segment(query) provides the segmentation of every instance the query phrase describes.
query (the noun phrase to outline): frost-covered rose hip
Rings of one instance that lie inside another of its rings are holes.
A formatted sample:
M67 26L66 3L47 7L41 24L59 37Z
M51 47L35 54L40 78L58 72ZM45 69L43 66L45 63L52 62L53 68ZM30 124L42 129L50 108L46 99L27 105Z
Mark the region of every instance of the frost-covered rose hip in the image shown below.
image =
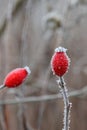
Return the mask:
M3 85L9 88L13 88L17 87L23 83L23 82L30 73L30 70L28 66L27 66L23 68L17 68L12 71L9 73L8 74L5 79Z
M67 72L69 65L70 61L66 53L66 50L68 50L62 47L58 47L60 48L56 48L55 51L54 55L52 57L51 62L51 66L53 73L54 74L61 77L62 76Z

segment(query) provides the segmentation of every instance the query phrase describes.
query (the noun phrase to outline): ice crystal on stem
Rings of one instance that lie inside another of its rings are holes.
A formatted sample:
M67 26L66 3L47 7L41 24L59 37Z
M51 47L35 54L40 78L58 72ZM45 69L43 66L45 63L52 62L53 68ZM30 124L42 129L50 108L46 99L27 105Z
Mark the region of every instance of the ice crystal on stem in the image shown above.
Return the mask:
M63 77L59 77L59 80L57 82L59 85L60 91L63 97L64 103L64 119L63 123L64 121L64 126L63 130L69 130L70 116L70 112L72 104L69 102L68 93L67 86L66 88L65 83Z

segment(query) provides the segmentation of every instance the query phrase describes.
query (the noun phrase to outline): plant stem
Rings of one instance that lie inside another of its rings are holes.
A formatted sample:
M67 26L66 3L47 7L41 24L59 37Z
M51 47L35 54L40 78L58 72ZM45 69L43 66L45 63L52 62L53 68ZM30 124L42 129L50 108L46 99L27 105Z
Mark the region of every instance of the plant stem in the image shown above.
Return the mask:
M3 84L1 86L0 84L0 89L1 91L4 87L5 89L5 85Z
M65 107L64 105L64 126L63 130L69 130L69 125L70 121L69 117L70 119L70 115L71 103L69 101L67 90L66 85L65 87L65 83L63 77L59 77L59 81L58 81L60 89L61 92L63 97Z

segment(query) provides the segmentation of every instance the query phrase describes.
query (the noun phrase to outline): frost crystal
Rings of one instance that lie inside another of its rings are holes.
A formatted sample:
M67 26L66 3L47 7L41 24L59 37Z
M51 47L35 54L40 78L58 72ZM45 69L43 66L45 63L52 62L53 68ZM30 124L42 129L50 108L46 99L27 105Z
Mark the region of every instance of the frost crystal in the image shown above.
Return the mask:
M61 47L56 48L55 51L56 52L65 52L66 54L67 49L60 46Z
M28 76L31 72L31 71L29 67L27 66L24 67L28 73Z

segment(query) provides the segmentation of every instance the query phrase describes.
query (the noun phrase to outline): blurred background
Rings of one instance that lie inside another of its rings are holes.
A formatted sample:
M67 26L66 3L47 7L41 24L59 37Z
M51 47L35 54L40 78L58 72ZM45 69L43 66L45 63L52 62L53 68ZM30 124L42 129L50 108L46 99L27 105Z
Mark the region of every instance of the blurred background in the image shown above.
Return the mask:
M63 100L56 95L59 94L58 84L56 83L57 77L53 75L50 66L50 61L56 47L62 46L68 49L67 52L71 60L71 64L68 73L64 76L69 92L70 96L70 100L72 103L70 130L87 130L87 0L0 0L0 84L2 84L5 77L10 71L18 67L30 66L31 71L31 75L27 79L23 85L16 89L6 89L4 92L3 89L0 93L0 130L61 130L63 126L63 106L64 108Z

